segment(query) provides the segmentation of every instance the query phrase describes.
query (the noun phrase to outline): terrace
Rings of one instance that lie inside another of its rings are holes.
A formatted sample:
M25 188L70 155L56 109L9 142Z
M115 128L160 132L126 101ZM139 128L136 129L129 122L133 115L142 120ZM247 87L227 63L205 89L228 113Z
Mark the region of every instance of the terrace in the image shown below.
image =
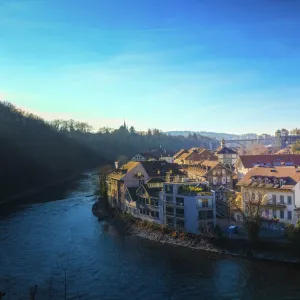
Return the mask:
M192 196L211 196L212 194L212 193L208 187L204 185L198 186L200 185L180 185L178 188L178 193L179 195Z

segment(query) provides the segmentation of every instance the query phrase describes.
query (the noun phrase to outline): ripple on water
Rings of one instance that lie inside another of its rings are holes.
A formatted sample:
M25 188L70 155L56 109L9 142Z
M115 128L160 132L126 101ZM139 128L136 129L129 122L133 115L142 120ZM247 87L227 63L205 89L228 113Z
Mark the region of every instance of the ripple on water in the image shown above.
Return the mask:
M51 285L51 293L58 298L62 298L64 287L64 269L67 269L67 281L68 299L217 299L289 299L300 299L299 283L300 277L299 270L288 265L251 261L218 256L212 261L209 254L155 243L135 237L125 238L117 228L111 226L107 228L92 215L91 209L94 199L86 196L92 193L92 185L89 178L85 178L76 189L69 191L63 200L29 205L22 207L15 212L0 219L0 290L9 288L16 293L15 299L20 299L20 295L28 295L28 287L38 283L38 299L44 299L43 294L47 296ZM52 200L64 198L59 195Z

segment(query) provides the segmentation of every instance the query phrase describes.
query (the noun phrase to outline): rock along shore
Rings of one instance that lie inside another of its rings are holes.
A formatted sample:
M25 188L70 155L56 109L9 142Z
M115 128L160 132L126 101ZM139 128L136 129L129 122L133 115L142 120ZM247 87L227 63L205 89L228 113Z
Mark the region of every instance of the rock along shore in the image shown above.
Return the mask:
M151 229L153 228L140 227L134 223L129 226L128 230L129 234L141 237L150 240L162 243L172 244L177 246L190 248L196 250L208 251L215 253L223 253L224 251L216 247L207 240L199 237L194 237L192 238L187 235L183 233L179 233L175 232L171 233L166 233L162 231L156 230Z

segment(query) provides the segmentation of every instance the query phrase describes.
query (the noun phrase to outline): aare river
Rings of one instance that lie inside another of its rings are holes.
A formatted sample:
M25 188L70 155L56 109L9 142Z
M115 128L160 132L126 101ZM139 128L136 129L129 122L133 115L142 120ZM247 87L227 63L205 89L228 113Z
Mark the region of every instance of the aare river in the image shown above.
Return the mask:
M155 243L135 237L126 237L115 227L98 221L92 214L91 209L95 199L89 195L93 194L92 174L86 174L67 187L53 189L42 195L37 195L22 205L9 210L0 209L0 291L6 291L6 299L29 299L29 288L37 285L36 299L64 299L66 273L66 299L151 299L156 300L163 299L300 299L300 269L294 265L256 261L219 256Z

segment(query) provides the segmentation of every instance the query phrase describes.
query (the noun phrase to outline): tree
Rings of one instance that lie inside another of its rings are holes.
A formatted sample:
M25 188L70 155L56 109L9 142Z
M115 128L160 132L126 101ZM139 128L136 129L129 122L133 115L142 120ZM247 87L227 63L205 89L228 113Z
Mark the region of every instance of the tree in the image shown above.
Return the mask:
M290 133L292 135L300 135L300 129L299 128L295 128L291 130Z
M136 132L134 126L131 126L129 130L130 135L132 135L136 134Z
M240 193L232 191L228 191L226 194L227 199L228 199L231 211L236 211L242 215L244 226L247 231L249 239L255 242L258 238L259 233L265 204L268 202L268 198L267 194L262 195L261 193L254 195L250 195L247 193L245 193L245 197Z
M100 185L99 190L100 196L104 198L105 199L107 199L107 182L106 184L107 178L105 173L102 173L100 174L99 187Z
M152 136L152 134L151 129L148 129L147 134L148 136Z
M297 142L294 144L293 144L291 149L292 151L292 153L296 154L300 154L300 142L299 141Z

